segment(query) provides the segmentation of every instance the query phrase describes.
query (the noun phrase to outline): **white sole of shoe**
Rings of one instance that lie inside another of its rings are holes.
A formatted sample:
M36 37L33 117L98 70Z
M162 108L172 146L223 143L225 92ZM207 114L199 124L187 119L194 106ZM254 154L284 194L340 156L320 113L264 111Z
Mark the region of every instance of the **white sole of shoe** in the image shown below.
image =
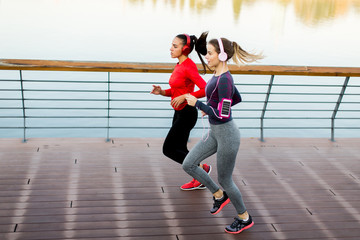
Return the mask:
M201 190L206 189L206 187L202 185L199 186L194 188L192 188L184 189L180 187L181 190L186 191L197 190Z

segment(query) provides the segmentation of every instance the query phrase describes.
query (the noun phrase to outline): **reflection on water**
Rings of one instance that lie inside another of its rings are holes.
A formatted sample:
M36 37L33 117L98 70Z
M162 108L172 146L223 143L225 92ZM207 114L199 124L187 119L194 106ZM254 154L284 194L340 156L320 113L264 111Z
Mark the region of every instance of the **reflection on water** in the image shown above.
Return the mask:
M353 8L359 12L360 0L287 0L294 2L295 14L301 19L303 23L307 24L314 25L321 22L325 20L329 20L345 15Z
M256 1L250 0L233 0L233 8L234 18L236 22L239 19L242 7L243 3L244 4L250 5L254 3Z
M249 6L263 2L267 2L272 1L281 5L287 8L293 8L294 11L299 20L306 25L315 25L324 21L328 21L347 14L353 9L358 13L360 13L360 0L232 0L232 8L234 16L234 20L237 21L241 15L242 7L245 5ZM223 2L216 0L172 0L168 1L160 0L153 0L154 7L157 3L169 5L175 10L182 10L188 6L190 9L199 14L204 11L213 10L218 6L222 4ZM127 0L133 4L144 4L144 0Z
M168 1L160 0L162 1L152 0L153 4L156 5L158 2L165 5L169 5L174 9L178 10L182 10L189 6L189 8L196 11L197 13L201 13L203 11L210 10L215 8L218 1L216 0L188 0L190 1L182 0L172 0ZM131 3L136 4L143 3L144 5L145 1L143 0L128 0L130 4Z
M215 6L217 2L217 0L190 0L190 4L189 4L191 9L195 9L199 14L202 10L209 10L214 9Z

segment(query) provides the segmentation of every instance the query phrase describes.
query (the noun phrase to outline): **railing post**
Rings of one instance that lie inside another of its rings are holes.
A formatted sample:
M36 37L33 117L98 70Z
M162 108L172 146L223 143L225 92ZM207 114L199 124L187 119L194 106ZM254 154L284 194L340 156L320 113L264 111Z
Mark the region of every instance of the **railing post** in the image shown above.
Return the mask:
M110 128L110 72L108 72L108 76L107 89L107 135L106 142L109 142L110 140L109 134Z
M346 77L340 93L336 104L334 109L333 114L331 118L331 141L335 141L334 135L335 133L335 121L336 115L340 106L341 102L346 90L348 84L350 79L350 77Z
M25 105L24 90L22 74L22 70L19 70L20 74L20 79L21 93L22 105L23 121L23 142L25 143L27 141L26 138L26 116Z
M262 113L260 119L261 123L260 128L261 135L260 139L263 143L264 141L264 125L264 119L267 107L267 106L271 92L271 91L273 84L274 79L274 75L271 75L271 79L270 80L268 89L264 103L263 110L262 108Z

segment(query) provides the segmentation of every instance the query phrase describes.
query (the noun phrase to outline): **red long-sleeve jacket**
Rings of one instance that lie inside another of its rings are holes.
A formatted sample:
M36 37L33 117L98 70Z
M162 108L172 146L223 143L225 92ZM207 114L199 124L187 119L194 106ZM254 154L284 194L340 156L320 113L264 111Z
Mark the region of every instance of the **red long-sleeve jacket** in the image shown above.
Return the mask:
M188 58L180 64L176 65L172 74L169 81L170 88L165 90L165 96L169 96L173 99L184 94L189 93L197 98L201 98L205 96L205 89L206 83L203 78L199 75L197 67L195 63L189 58ZM180 110L184 108L187 104L186 99L185 102L181 104L176 108L172 107L176 110ZM195 91L195 84L200 90Z

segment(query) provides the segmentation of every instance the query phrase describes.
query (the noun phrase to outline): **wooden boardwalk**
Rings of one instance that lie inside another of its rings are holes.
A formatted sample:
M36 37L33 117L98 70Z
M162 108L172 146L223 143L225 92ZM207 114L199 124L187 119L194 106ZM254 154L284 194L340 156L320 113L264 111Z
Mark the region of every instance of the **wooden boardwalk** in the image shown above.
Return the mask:
M273 138L263 143L256 139L243 139L234 173L234 179L242 192L246 205L255 222L254 227L238 235L224 234L224 227L232 222L236 214L232 204L227 205L222 212L213 217L209 212L213 202L209 190L181 191L178 186L191 179L179 165L163 156L161 151L163 139L115 139L107 143L102 139L53 139L30 139L26 144L17 139L0 139L0 240L31 239L73 239L170 240L273 239L360 239L360 139L338 139L335 143L325 139L295 139ZM216 179L215 157L211 157L206 162L214 166L211 176ZM197 139L192 139L189 145L193 146Z

